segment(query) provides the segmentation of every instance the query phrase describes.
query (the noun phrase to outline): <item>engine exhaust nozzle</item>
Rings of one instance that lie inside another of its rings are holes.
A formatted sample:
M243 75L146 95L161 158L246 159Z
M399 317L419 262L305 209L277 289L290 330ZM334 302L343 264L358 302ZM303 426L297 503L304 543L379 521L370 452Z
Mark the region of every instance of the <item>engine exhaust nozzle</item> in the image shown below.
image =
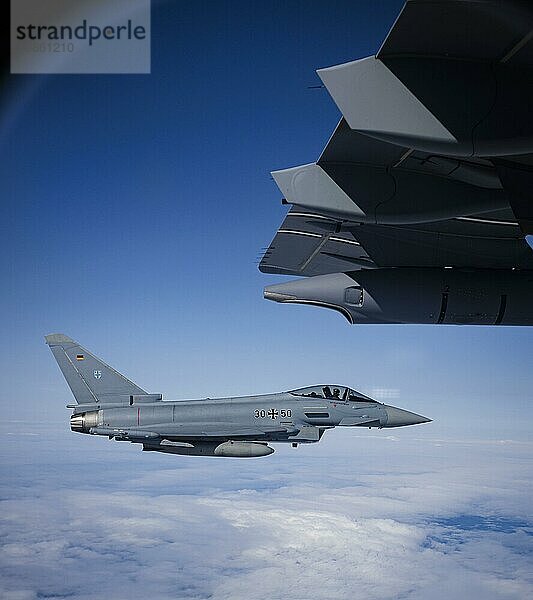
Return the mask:
M89 433L90 428L98 426L98 411L89 411L89 412L74 414L70 417L70 426L72 431L84 433Z

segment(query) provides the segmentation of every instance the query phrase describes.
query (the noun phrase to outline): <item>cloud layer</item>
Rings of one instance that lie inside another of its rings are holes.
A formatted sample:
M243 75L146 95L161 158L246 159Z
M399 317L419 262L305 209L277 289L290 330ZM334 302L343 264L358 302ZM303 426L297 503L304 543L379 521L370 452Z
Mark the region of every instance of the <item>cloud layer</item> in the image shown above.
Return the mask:
M532 534L528 512L530 508L531 448L529 444L448 442L410 437L352 436L341 436L336 444L293 451L282 450L269 459L247 461L186 458L140 454L129 445L105 444L91 438L85 447L79 436L59 437L65 445L61 451L32 460L6 460L2 493L1 596L8 599L65 598L169 598L226 600L275 598L314 599L364 598L369 599L407 598L411 600L483 597L489 599L524 598L533 595ZM93 448L90 454L75 457L68 451L72 448ZM25 442L26 452L38 441Z

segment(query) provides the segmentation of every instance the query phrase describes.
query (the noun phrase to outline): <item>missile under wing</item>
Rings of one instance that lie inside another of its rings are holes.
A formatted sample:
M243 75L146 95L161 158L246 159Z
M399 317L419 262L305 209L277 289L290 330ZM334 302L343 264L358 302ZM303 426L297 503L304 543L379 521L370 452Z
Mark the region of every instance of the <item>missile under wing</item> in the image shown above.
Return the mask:
M291 209L259 264L261 272L308 277L265 287L265 298L283 303L309 304L338 310L351 323L402 323L516 325L533 325L533 253L526 237L533 232L533 204L528 190L533 189L533 120L530 109L533 98L533 7L527 2L408 0L377 55L317 71L343 116L317 162L271 173Z
M429 422L428 418L405 410L382 404L346 386L328 385L311 386L281 393L231 398L172 401L163 401L161 394L148 393L67 336L60 334L51 334L45 338L77 402L67 407L74 409L69 422L73 432L103 436L113 440L142 444L143 450L184 455L245 458L267 456L275 451L268 443L290 443L294 446L318 442L326 430L339 426L379 428L399 427Z

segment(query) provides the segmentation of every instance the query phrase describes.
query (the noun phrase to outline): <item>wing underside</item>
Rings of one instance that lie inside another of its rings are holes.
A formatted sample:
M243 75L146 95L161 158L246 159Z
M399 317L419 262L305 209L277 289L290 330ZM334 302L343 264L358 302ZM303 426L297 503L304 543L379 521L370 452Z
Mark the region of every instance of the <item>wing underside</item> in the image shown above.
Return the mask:
M264 297L279 302L311 304L339 310L352 322L462 323L483 324L530 324L532 254L527 235L533 233L533 121L530 108L533 95L533 7L530 2L478 0L408 0L377 55L317 71L343 116L317 162L276 171L271 173L290 209L258 266L263 273L313 277L313 283L296 282L267 286ZM368 289L370 272L379 272L379 293ZM415 300L401 279L416 281L420 290ZM394 299L394 311L383 309ZM356 280L351 285L343 273ZM404 275L390 271L400 267Z
M266 273L311 276L344 271L394 266L409 267L533 268L533 258L511 206L497 167L487 159L438 155L374 139L350 129L343 118L316 164L274 172L274 177L291 208L260 263L260 270Z
M97 434L123 439L138 440L137 441L162 439L184 441L198 441L242 439L261 439L266 436L278 434L283 435L298 433L298 428L291 426L274 425L246 426L241 423L207 422L191 422L182 425L176 424L155 424L149 427L138 428L106 427L94 427L91 432Z

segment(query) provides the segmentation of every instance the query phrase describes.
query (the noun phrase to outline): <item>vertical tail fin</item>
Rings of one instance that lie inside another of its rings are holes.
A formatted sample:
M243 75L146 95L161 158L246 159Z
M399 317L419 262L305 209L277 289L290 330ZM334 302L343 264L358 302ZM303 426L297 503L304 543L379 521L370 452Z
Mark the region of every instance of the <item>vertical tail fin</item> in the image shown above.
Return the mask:
M102 404L129 403L130 395L144 395L148 393L82 347L77 342L62 334L52 334L44 337L49 346L78 404Z

